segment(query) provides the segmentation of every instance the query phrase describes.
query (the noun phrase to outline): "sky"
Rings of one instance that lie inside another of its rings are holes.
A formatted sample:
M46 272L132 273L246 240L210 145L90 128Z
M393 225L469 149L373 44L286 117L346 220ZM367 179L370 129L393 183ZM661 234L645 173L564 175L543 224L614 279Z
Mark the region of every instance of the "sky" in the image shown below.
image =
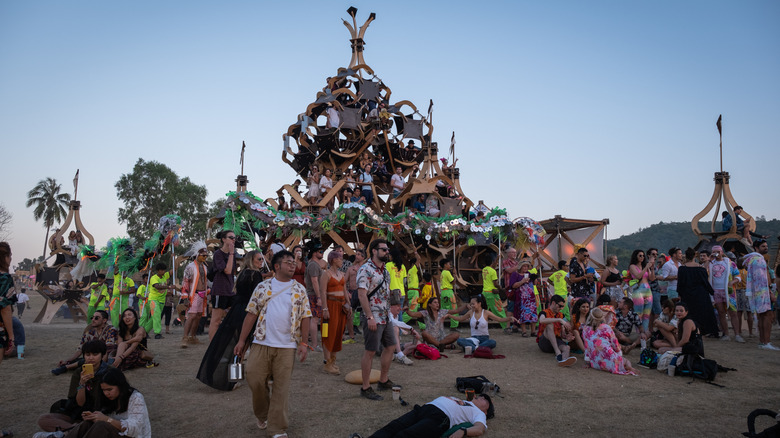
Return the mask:
M359 27L372 11L378 16L366 32L365 61L392 91L392 101L411 100L423 111L433 99L433 138L444 151L454 130L462 187L469 198L507 209L509 217L610 219L606 237L612 239L662 221L687 221L706 206L714 190L713 173L720 170L716 119L723 114L723 166L730 174L733 197L753 216L780 217L780 205L767 196L775 189L778 137L772 130L780 116L780 2L689 1L629 2L622 1L490 2L448 1L307 1L285 2L235 1L0 1L0 139L4 180L0 201L14 215L10 237L15 263L41 254L46 230L25 205L27 192L45 177L55 178L71 195L73 174L80 168L81 219L101 247L109 238L127 235L119 221L115 182L140 159L165 163L179 175L207 187L209 203L234 190L242 141L247 145L245 168L251 192L265 198L296 176L281 160L282 136L339 67L347 66L351 56L348 30L342 25L348 6L357 6Z

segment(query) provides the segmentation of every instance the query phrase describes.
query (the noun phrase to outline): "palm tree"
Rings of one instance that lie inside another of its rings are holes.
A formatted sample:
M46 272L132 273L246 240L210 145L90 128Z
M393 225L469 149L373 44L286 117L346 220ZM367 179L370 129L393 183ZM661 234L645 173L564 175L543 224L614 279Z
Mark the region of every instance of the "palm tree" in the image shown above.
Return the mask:
M63 220L66 216L66 212L65 207L68 206L71 199L69 193L60 193L62 186L56 182L54 178L47 178L41 181L31 190L27 193L28 199L25 206L30 207L34 206L33 216L36 221L42 219L47 230L43 251L44 259L46 255L46 245L48 241L51 228L54 224Z

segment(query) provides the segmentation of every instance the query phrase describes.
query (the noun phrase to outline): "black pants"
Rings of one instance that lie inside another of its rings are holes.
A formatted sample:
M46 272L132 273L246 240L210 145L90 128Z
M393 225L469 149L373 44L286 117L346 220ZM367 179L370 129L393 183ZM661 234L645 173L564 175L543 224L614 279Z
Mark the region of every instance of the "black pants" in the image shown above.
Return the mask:
M163 308L162 312L161 317L165 319L165 326L169 328L172 315L172 308L174 307L167 305L166 304Z
M391 422L371 436L370 438L424 438L439 437L450 428L450 419L438 408L429 404L421 406L416 406L413 410L406 414Z

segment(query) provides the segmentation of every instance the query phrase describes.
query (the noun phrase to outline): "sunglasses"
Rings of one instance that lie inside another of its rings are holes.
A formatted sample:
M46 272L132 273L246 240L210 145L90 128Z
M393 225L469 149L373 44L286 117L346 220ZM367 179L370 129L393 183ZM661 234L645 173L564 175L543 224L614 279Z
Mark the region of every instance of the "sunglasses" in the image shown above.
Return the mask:
M234 236L227 236L228 239L234 240L237 238Z
M386 252L389 251L389 248L377 248L377 250Z

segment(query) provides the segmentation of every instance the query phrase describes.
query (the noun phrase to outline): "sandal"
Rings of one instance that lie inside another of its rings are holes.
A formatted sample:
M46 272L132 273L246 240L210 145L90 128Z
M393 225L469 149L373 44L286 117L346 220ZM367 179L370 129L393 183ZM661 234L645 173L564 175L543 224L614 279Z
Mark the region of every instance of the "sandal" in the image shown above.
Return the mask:
M258 418L257 423L257 425L260 430L265 430L267 427L267 420L261 422Z

